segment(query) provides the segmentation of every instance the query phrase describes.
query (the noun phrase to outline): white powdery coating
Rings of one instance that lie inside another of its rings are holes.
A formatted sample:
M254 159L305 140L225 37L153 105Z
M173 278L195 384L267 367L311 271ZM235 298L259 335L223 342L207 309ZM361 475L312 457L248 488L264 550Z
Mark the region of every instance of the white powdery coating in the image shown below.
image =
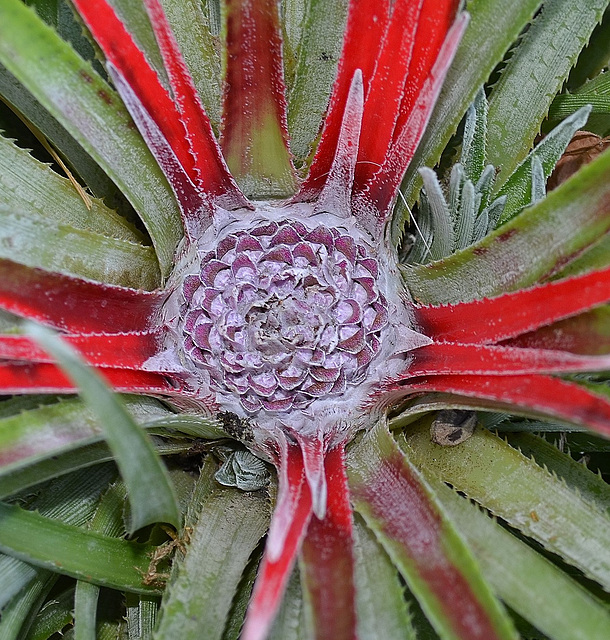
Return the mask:
M182 283L181 326L184 354L194 368L208 372L211 388L221 393L238 396L241 407L251 416L261 410L277 413L306 408L315 400L344 394L348 385L357 385L366 377L368 366L381 350L381 333L388 323L388 302L378 288L379 265L363 245L338 229L321 225L307 227L299 221L286 222L269 220L246 230L239 229L224 236L213 250L201 255L201 271L187 276Z

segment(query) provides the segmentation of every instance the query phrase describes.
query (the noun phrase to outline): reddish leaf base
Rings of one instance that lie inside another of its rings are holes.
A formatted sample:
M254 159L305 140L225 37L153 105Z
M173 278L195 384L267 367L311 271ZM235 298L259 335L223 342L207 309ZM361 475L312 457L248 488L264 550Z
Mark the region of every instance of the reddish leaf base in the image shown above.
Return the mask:
M449 553L441 517L427 495L419 479L415 477L398 451L392 453L384 452L383 458L375 460L375 466L367 465L366 469L358 468L350 485L354 501L365 508L371 520L375 521L390 544L401 550L396 553L406 554L405 560L411 568L420 588L429 591L444 618L448 620L455 637L473 640L493 640L501 637L480 600L460 568L460 562Z
M338 446L327 453L325 464L328 493L327 511L324 519L312 518L301 550L303 582L308 593L307 600L311 606L315 637L337 640L354 640L356 636L355 591L353 573L354 569L351 508L345 472L344 446Z
M278 469L279 489L277 503L270 526L266 549L252 596L241 637L244 640L264 640L268 633L280 603L299 548L312 513L311 493L306 478L302 455L298 445L285 442L280 457Z

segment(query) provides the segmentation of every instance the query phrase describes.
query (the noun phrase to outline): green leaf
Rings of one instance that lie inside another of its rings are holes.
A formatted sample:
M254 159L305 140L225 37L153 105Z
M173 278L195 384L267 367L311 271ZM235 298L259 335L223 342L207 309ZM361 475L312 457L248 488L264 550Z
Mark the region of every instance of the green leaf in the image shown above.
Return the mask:
M154 547L98 534L51 519L6 503L0 503L0 550L13 556L41 567L102 586L139 593L155 593L158 589L144 584L142 578L148 569Z
M4 0L0 5L0 61L69 132L101 166L128 198L142 219L150 234L158 256L163 275L167 275L172 266L173 254L183 232L176 201L171 190L143 140L134 128L128 113L117 95L99 75L29 9L18 0Z
M335 77L343 40L337 34L343 33L347 14L347 0L340 0L329 3L322 0L306 0L304 4L303 27L298 49L294 83L289 93L288 112L288 126L290 134L291 149L299 165L303 163L309 155L319 133L323 115L327 108L332 85Z
M28 507L36 510L43 516L56 519L73 526L81 526L90 520L97 506L100 495L110 480L114 478L116 472L111 465L100 465L94 469L76 473L53 480L47 484L46 490L27 501ZM19 591L26 588L33 580L42 575L41 570L9 556L0 555L0 582L3 586L0 592L0 610Z
M157 616L158 604L158 598L150 596L136 596L132 594L127 594L126 601L126 612L127 634L129 640L151 640L155 626Z
M117 187L100 167L65 128L39 104L39 102L0 64L0 95L40 131L56 150L73 172L83 180L94 195L105 200L106 204L131 221L136 220L136 214L131 206Z
M61 177L48 166L36 160L26 151L16 146L12 141L0 136L0 207L45 217L48 222L54 221L121 240L142 243L145 237L123 218L107 207L99 200L93 198L91 211L89 210L68 179Z
M242 492L235 488L222 487L214 481L213 475L217 466L209 456L204 463L193 497L189 518L194 519L188 552L183 561L176 564L176 570L161 608L161 616L157 631L157 638L178 638L188 640L201 638L201 630L205 628L206 640L221 639L231 604L244 569L252 552L266 531L269 523L269 506L266 496L260 492Z
M532 201L532 185L534 170L534 159L538 159L542 165L544 176L543 187L576 131L584 127L591 110L590 106L586 105L568 117L543 139L519 166L513 172L499 191L497 196L506 196L506 203L500 219L501 224L513 217Z
M356 600L358 627L358 636L360 640L377 640L382 629L384 640L416 640L417 637L413 628L404 595L404 588L400 582L395 565L358 514L354 514L354 527L353 531L354 545Z
M510 445L517 448L525 455L531 458L539 465L543 466L563 480L568 486L581 495L583 499L597 506L602 512L610 508L610 486L598 475L592 472L583 464L576 462L571 456L561 452L557 447L540 437L530 433L515 432L506 434L506 438Z
M0 478L39 461L102 439L102 431L93 411L76 397L47 405L30 407L7 417L0 417ZM124 398L125 405L138 422L152 419L153 423L167 412L157 400L143 397L128 396Z
M402 454L383 422L381 422L350 447L348 461L348 476L352 501L400 571L431 623L442 638L472 638L474 628L482 638L515 638L516 634L510 620L485 583L470 552L437 501L433 493L411 461Z
M32 622L32 626L24 640L47 640L57 633L60 633L73 619L72 613L74 597L74 588L69 588L44 604Z
M497 191L529 152L535 137L554 97L558 93L595 27L600 21L609 0L556 0L545 3L512 54L489 98L488 131L488 161L500 169L495 186Z
M21 635L27 633L33 621L35 615L42 605L48 593L56 581L56 576L47 571L42 571L4 611L0 620L0 637L4 640L20 640Z
M303 592L301 584L299 571L297 563L288 582L287 587L278 612L274 621L268 640L308 640L309 623L305 616L303 597Z
M508 3L503 0L473 0L467 4L471 19L449 71L431 118L403 182L403 191L410 206L415 202L421 183L418 179L418 169L424 166L433 167L439 159L449 140L458 127L465 112L474 99L478 90L487 80L491 73L541 4L540 0L518 0ZM402 208L394 218L393 235L395 239L400 237L402 225L408 212Z
M0 258L6 258L29 266L80 277L96 281L140 289L152 290L158 287L161 279L154 248L76 228L64 223L47 222L41 214L31 212L25 213L0 206Z
M432 485L437 495L473 551L484 575L496 593L505 603L553 640L604 640L610 627L610 612L584 588L541 555L493 521L479 509L447 487L424 466L423 471L427 481ZM410 447L399 437L399 445Z
M407 266L404 271L407 284L415 299L425 304L437 304L477 299L527 287L550 276L578 253L594 243L610 229L610 217L606 203L610 195L610 152L605 152L548 195L546 199L527 209L479 242L444 259L422 266Z
M130 533L153 522L168 522L178 528L180 524L180 515L177 501L166 470L143 431L134 421L116 395L109 390L98 374L88 367L77 353L46 327L29 323L26 332L54 357L79 388L81 395L97 417L106 439L114 455L121 474L128 489L131 512Z
M608 589L610 585L610 513L602 511L587 501L576 491L496 436L485 430L477 430L472 437L455 448L444 447L431 443L429 435L430 421L426 419L416 428L412 427L405 436L418 465L425 466L447 482L522 532L538 541L547 549L557 554Z

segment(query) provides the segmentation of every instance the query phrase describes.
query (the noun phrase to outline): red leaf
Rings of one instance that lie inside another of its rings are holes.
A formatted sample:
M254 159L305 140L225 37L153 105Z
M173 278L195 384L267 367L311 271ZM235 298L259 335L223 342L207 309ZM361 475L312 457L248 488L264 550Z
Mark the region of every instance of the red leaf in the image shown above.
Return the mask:
M422 0L396 0L392 7L391 18L384 36L374 73L370 81L365 103L362 129L365 133L361 140L355 179L355 188L358 192L380 168L390 148L397 119L401 108L406 80L413 52L414 60L418 57L418 51L413 49L423 3Z
M323 188L332 165L337 150L346 104L352 81L357 70L361 70L366 94L375 66L390 16L390 0L351 0L344 37L344 42L336 79L333 86L328 112L325 118L320 141L307 176L297 196L299 200L311 200L317 197Z
M45 363L19 363L9 362L0 364L0 394L41 393L72 393L78 391L74 385L56 365ZM109 385L118 391L129 393L154 394L170 394L175 390L166 380L163 376L154 373L117 369L102 369L98 371Z
M32 268L0 258L0 307L8 311L72 333L90 333L143 331L153 324L153 318L162 304L166 294L160 290L151 292L131 289L114 285L104 284Z
M560 372L601 371L610 368L610 356L581 356L559 351L507 347L451 343L434 343L412 351L413 359L405 373L407 377L443 374L470 374L481 375L520 374L542 372L547 373Z
M419 380L408 381L404 387L406 393L417 391L445 392L470 397L492 400L506 405L508 409L522 407L548 417L552 417L580 425L610 437L610 402L605 398L591 392L577 384L549 376L539 375L495 376L488 377L469 375L441 375Z
M610 307L606 306L597 308L538 329L506 341L503 345L526 348L545 349L555 349L574 353L590 355L610 354Z
M175 195L180 208L181 216L186 230L191 237L197 237L210 223L212 212L212 207L204 192L198 189L180 162L170 144L163 134L154 119L144 106L125 78L112 62L107 62L107 70L132 118L136 123L141 134L165 175Z
M494 298L437 307L422 306L415 309L416 320L425 334L436 340L481 344L498 342L578 314L610 301L610 267L602 270L499 296Z
M277 503L270 526L265 553L254 589L241 636L242 640L265 640L280 603L301 542L312 513L311 493L305 475L303 460L299 446L284 440L278 466L279 488Z
M223 109L221 145L232 173L238 178L267 178L283 188L294 189L295 177L290 157L287 126L285 88L283 76L282 45L279 23L277 0L229 0L225 3L227 40L227 58Z
M412 159L426 127L439 94L446 75L468 22L468 13L461 13L449 31L433 67L422 85L412 109L405 122L397 132L393 145L386 155L381 168L364 184L358 184L359 191L354 193L354 208L359 216L372 209L379 213L380 225L384 222L408 165Z
M61 335L64 340L79 350L88 362L93 366L126 369L141 369L144 362L158 352L159 334L147 333L107 334L72 335ZM0 335L0 358L44 363L53 361L46 351L40 348L36 342L26 336L12 335Z
M325 463L328 498L327 511L324 519L312 518L302 547L303 575L313 613L315 638L327 637L336 640L353 640L356 636L355 591L353 576L354 564L352 548L352 519L345 470L344 447L340 445L328 451Z
M226 196L219 201L223 207L232 209L249 205L239 190L224 161L209 120L197 93L190 73L185 63L159 0L144 0L169 77L173 94L181 114L181 119L186 129L188 142L195 161L196 183L208 194L215 197Z
M160 82L156 72L152 69L141 50L139 49L107 0L74 0L75 6L103 51L108 61L112 63L124 78L148 113L152 117L162 133L169 143L179 162L193 181L197 178L194 168L194 160L190 152L184 126L180 119L180 115L170 96Z

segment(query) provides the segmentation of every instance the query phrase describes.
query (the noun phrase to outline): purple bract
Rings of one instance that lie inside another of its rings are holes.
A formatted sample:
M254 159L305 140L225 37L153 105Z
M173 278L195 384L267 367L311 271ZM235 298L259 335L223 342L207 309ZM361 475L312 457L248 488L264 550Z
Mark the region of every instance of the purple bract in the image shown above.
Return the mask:
M381 333L388 322L388 303L377 286L378 264L363 245L336 229L319 226L309 229L299 222L279 222L269 221L248 231L240 230L226 236L215 249L202 256L200 272L186 277L182 285L183 302L180 311L185 353L194 365L209 372L211 388L236 393L245 412L253 413L261 409L278 412L305 408L317 398L343 393L347 385L360 383L381 346Z

